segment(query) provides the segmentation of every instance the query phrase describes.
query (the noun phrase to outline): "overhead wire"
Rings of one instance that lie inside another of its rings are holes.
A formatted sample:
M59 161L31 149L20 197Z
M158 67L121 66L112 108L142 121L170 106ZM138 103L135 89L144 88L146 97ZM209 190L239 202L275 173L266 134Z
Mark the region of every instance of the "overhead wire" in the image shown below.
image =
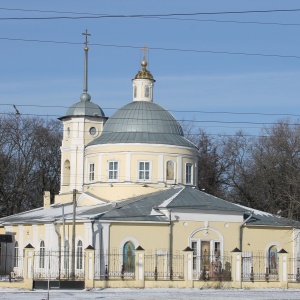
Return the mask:
M300 56L296 55L287 55L275 54L259 53L241 52L219 51L209 50L187 49L174 48L156 47L148 47L149 50L159 50L163 51L182 52L196 53L219 54L244 56L266 57L281 58L296 59L300 59ZM81 45L84 43L80 42L57 41L51 40L30 39L12 38L4 37L0 37L0 40L17 41L26 42L47 43L60 44ZM124 45L111 44L95 43L89 43L89 45L96 46L106 47L123 48L136 49L140 49L140 46Z
M300 24L298 23L288 23L270 22L248 21L227 20L205 19L180 18L161 16L148 16L146 15L141 18L148 18L152 19L152 18L164 20L188 21L203 22L227 23L246 24L266 25L287 26L300 26ZM83 12L57 11L49 10L45 10L23 9L19 9L5 8L1 7L0 10L11 11L31 12L46 13L68 14L80 15L95 16L109 16L109 14L102 14Z
M264 122L244 121L231 121L211 120L200 120L190 119L192 120L184 119L179 119L175 120L164 120L164 122L168 122L171 124L178 122L188 122L192 124L203 123L207 123L228 124L240 124L247 125L245 124L254 125L276 125L279 123L277 122ZM62 117L59 115L41 114L23 113L22 112L22 116L44 117ZM134 118L120 118L114 117L114 120L118 120L118 119L123 121L126 120L137 120ZM14 113L8 113L0 112L0 115L14 115ZM300 123L289 123L290 126L299 126L300 124ZM161 119L160 118L154 119L156 118L151 118L151 121L160 121ZM141 124L135 124L138 126ZM131 123L131 125L135 125L133 124Z
M1 7L0 10L15 11L29 12L50 13L56 13L63 14L61 13L69 14L82 15L84 16L72 17L44 17L47 18L130 18L153 17L159 17L182 16L186 16L209 15L222 15L253 14L261 14L266 13L268 14L273 13L300 12L300 8L284 9L279 9L257 10L253 10L231 11L216 11L204 12L182 13L176 13L154 14L107 14L86 13L84 12L79 13L77 12L69 12L40 10L34 10L14 8L5 8Z
M300 114L282 113L272 113L250 112L245 112L223 111L215 111L193 110L186 110L168 109L164 109L169 112L191 113L215 114L222 114L243 115L251 115L272 116L287 116L300 117ZM48 108L69 108L69 106L61 105L51 105L29 104L15 104L16 106L21 107L27 107ZM122 111L122 108L112 107L102 107L103 110L117 110ZM0 106L13 106L13 104L7 103L0 103ZM154 109L149 109L149 111L160 111L160 109L158 109L152 108Z

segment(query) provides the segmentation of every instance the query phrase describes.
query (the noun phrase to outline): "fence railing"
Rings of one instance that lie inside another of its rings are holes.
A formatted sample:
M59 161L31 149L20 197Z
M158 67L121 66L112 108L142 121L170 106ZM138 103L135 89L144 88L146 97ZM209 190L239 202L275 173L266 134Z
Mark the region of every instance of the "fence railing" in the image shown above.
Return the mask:
M23 260L24 262L23 256L7 255L6 255L1 258L0 271L1 278L0 280L5 281L22 281L23 279Z
M135 255L128 255L124 256L123 254L96 254L95 259L94 278L100 280L110 280L114 279L129 280L133 280L135 277Z
M145 280L184 280L184 256L182 255L155 254L153 255L145 255L145 270L144 272L145 276Z
M273 281L278 281L279 279L278 270L279 266L278 261L278 256L271 257L262 252L243 252L242 257L242 281L268 281L266 282Z
M297 258L288 258L288 281L291 282L300 282L300 257L295 257Z
M54 280L84 280L84 255L82 254L75 253L75 262L74 273L71 268L72 260L72 253L63 251L43 251L41 252L34 252L34 261L33 276L34 280L47 280L45 279Z
M179 252L175 255L169 255L166 250L153 254L148 254L139 252L139 261L135 254L130 255L117 252L106 254L98 254L94 251L88 254L89 261L94 261L94 266L90 264L86 264L84 253L75 253L75 259L72 259L72 253L69 251L49 251L35 251L32 262L32 268L23 270L25 260L23 256L17 256L5 254L0 256L0 281L22 281L24 278L24 271L31 273L32 270L34 280L74 280L83 281L85 273L84 267L91 271L94 267L94 274L88 273L90 278L97 280L139 280L154 281L163 280L168 281L183 280L206 281L228 281L232 280L232 265L237 266L238 262L242 282L279 282L279 280L286 280L292 283L300 283L300 257L289 257L287 253L283 256L286 263L279 265L280 254L272 256L262 251L241 253L241 260L236 258L232 262L233 254L225 255L207 255L197 256L192 253ZM71 267L75 260L75 267ZM283 274L280 278L278 274Z
M201 280L208 281L206 280L225 281L231 281L231 274L232 258L231 256L209 255L205 255L201 256L193 256L193 280Z

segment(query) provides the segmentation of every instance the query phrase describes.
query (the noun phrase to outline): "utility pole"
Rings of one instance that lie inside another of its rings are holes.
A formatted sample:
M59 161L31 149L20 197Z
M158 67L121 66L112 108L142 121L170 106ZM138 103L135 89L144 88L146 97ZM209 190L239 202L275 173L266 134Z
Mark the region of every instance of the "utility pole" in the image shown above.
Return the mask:
M75 231L76 209L76 189L73 189L73 214L72 231L72 242L71 259L71 272L70 276L72 280L75 280Z

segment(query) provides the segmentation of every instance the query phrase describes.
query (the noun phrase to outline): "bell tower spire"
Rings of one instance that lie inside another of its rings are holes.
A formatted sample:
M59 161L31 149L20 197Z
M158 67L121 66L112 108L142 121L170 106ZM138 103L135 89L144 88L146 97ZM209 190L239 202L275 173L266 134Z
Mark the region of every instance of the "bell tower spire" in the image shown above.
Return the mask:
M89 34L87 28L85 33L82 33L82 35L85 35L85 45L84 49L85 53L84 64L84 81L83 92L86 93L87 93L88 89L88 49L89 51L88 44L88 36L91 36L91 34Z

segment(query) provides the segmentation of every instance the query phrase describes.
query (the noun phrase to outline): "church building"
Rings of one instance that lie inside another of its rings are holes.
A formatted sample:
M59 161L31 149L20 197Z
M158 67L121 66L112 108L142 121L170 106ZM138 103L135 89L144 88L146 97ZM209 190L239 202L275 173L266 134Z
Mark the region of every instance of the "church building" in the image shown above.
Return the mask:
M61 147L61 183L60 192L51 204L49 192L45 192L43 207L0 219L0 286L14 286L27 280L26 288L38 287L50 280L52 286L68 287L68 284L85 287L167 287L171 286L188 287L213 286L217 283L229 287L298 287L300 279L300 224L284 218L222 200L198 189L198 148L184 137L181 125L168 110L160 106L154 96L155 79L148 68L146 50L140 69L132 80L132 98L108 118L88 92L88 41L86 40L84 51L85 58L84 71L84 88L79 101L72 105L60 119L63 127L63 135Z

